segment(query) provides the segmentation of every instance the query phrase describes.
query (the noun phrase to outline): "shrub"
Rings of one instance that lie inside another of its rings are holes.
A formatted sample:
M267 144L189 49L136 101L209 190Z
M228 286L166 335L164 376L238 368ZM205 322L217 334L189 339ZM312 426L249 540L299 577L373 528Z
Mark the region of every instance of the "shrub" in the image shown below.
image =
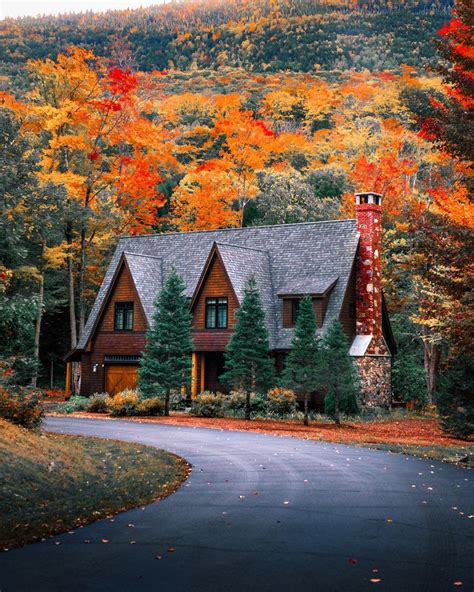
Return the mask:
M0 386L0 417L9 421L27 428L39 428L44 416L44 412L39 400L38 393L35 389L17 386L6 389Z
M230 395L225 397L224 405L226 410L231 411L233 416L243 416L245 411L246 399L246 393L239 391L231 391ZM256 415L266 415L268 409L266 397L260 394L251 393L250 403L251 407L251 412Z
M151 397L142 400L139 402L133 414L144 416L156 416L163 415L165 410L165 402L161 398L157 397Z
M87 411L95 413L106 413L108 410L108 403L110 399L109 395L106 393L94 393L90 398L87 405Z
M356 398L354 394L350 394L339 402L339 413L346 416L350 415L354 415L358 413L358 406ZM325 414L333 418L335 417L335 401L333 393L328 393L324 400L324 410Z
M187 405L186 395L182 395L181 393L176 391L172 391L170 395L170 409L175 411L180 410L185 410Z
M64 403L59 404L57 410L60 413L64 413L69 414L78 411L83 411L88 408L89 398L77 395L73 395L69 400Z
M231 411L234 416L241 412L243 413L245 409L246 398L246 394L241 391L231 391L229 395L225 398L225 406L227 410Z
M278 416L287 416L294 412L296 408L296 398L295 394L292 390L279 387L269 390L267 396L268 411L272 414Z
M140 399L136 391L131 389L126 389L110 398L107 404L107 408L112 416L130 416L135 414L138 405L140 401Z
M222 417L224 414L224 396L219 393L203 392L194 399L192 406L192 414L199 417Z

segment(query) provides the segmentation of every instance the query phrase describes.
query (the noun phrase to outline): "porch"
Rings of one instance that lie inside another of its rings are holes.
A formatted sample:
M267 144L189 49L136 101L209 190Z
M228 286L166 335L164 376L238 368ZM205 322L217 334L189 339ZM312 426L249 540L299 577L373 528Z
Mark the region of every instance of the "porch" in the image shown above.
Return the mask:
M212 351L208 352L192 352L192 370L191 393L191 398L195 398L200 393L204 391L221 392L226 392L227 389L220 384L219 377L224 373L224 352Z

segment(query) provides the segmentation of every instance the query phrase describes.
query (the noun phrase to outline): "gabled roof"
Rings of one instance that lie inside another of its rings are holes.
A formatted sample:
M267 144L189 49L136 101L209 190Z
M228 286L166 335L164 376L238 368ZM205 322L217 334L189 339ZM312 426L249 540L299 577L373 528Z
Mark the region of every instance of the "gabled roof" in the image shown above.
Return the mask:
M161 258L150 255L124 251L123 254L127 262L134 284L142 305L148 323L151 323L153 316L153 306L154 300L157 294L161 289L163 284L163 274L162 272L163 262Z
M283 285L278 288L278 296L285 296L308 295L317 296L325 296L334 286L338 279L338 277L332 276L327 277L323 276L310 277L301 277L293 281Z
M247 277L253 273L261 291L264 304L272 349L288 349L294 330L282 328L281 308L279 298L282 289L297 289L303 293L314 293L314 289L337 281L330 293L325 319L321 332L324 333L333 319L338 318L355 256L359 238L354 220L333 220L333 221L182 233L174 233L125 237L120 239L91 312L83 334L78 345L79 350L84 348L88 341L123 253L126 258L148 319L151 320L153 300L174 266L186 284L186 293L190 297L194 294L210 252L215 242L238 297L242 292Z

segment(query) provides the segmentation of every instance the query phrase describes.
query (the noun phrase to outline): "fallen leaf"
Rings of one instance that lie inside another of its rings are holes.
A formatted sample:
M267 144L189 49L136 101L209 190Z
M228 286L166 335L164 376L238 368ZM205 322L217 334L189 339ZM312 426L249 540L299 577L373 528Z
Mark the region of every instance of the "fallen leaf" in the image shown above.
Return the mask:
M354 558L349 558L348 561L348 563L354 565L358 563L358 560Z
M168 553L169 552L171 553L176 551L177 550L173 547L169 547L168 549Z
M102 539L101 542L103 544L108 544L109 542L110 541L106 539Z
M378 583L382 581L381 580L380 578L374 578L370 579L370 582L374 583Z

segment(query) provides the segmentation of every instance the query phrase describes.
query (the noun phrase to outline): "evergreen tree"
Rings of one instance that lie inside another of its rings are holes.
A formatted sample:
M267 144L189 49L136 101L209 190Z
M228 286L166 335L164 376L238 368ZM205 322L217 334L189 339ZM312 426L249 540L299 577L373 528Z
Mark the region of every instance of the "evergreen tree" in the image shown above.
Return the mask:
M139 388L145 397L160 396L165 396L165 415L169 415L169 406L170 394L172 390L179 390L183 385L188 386L190 381L191 363L191 354L193 346L191 335L191 326L192 318L187 298L184 293L185 285L182 279L173 268L154 304L155 308L152 326L148 329L146 344L139 372Z
M304 425L308 425L308 395L317 388L320 380L320 353L319 340L316 330L316 320L312 300L308 295L300 303L291 350L286 359L283 377L283 383L297 392L303 394L304 400Z
M439 413L441 426L444 431L459 438L468 438L474 434L474 358L469 355L458 357L446 370L441 377L437 399L437 405Z
M325 412L334 418L336 424L340 424L341 413L350 414L356 413L358 408L356 396L358 391L358 379L355 367L348 353L349 349L348 341L340 322L336 320L331 323L323 340L321 378L327 392L325 399Z
M244 391L246 395L245 417L249 420L251 411L250 402L250 393L255 390L260 391L265 391L272 385L274 374L274 366L273 361L269 356L269 346L268 335L265 323L265 315L262 305L259 291L255 280L252 276L248 281L244 292L244 296L240 307L236 312L236 319L235 330L230 339L225 357L225 372L220 378L223 383L235 389Z

